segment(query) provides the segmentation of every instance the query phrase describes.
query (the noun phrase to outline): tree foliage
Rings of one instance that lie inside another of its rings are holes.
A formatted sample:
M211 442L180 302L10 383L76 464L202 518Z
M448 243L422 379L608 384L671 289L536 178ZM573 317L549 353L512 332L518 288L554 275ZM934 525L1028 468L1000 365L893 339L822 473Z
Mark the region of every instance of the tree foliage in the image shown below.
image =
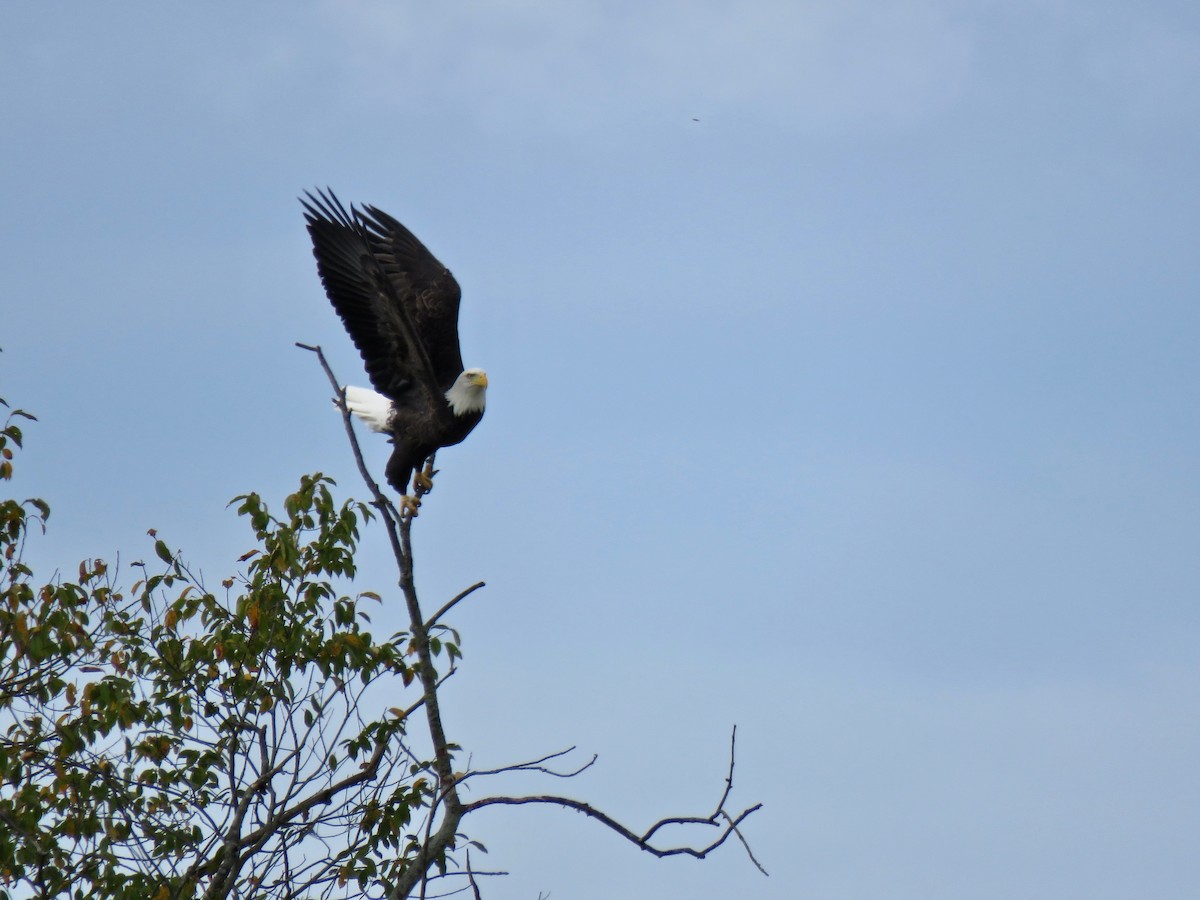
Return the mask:
M566 797L484 797L467 804L458 798L461 781L490 773L455 771L456 746L445 738L438 707L438 688L460 656L458 635L439 621L473 586L426 619L413 585L409 517L399 515L362 468L376 502L336 501L331 478L305 475L277 513L253 492L232 501L254 538L239 571L213 588L152 530L153 558L132 564L132 585L123 589L114 566L98 558L81 562L74 578L39 583L25 560L26 543L46 526L51 510L42 499L0 500L0 898L261 898L406 897L431 879L460 877L479 892L465 849L474 845L459 832L463 816L487 805L543 803L584 811L651 853L702 856L724 841L756 806L731 817L723 808L732 785L732 759L725 792L713 816L670 818L637 835L590 805ZM382 599L373 592L350 593L361 527L381 517L397 560L400 593L409 613L410 629L385 636L372 633L370 612ZM706 847L659 848L650 842L663 823L717 824L722 836ZM0 479L9 482L29 414L6 406L0 441ZM554 754L512 769L547 771Z

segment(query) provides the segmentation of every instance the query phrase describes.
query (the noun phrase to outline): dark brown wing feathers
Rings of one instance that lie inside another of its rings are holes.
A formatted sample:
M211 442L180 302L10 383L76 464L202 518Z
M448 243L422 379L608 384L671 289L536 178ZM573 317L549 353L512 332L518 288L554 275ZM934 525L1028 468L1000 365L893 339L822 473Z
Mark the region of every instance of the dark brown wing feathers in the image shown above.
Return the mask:
M301 197L320 275L330 300L359 351L373 386L385 395L404 403L414 390L439 399L463 369L456 325L461 292L456 280L403 225L373 207L346 209L330 190Z
M377 256L393 285L401 296L418 334L422 335L433 370L442 389L447 390L463 370L458 334L458 315L462 292L455 278L403 224L374 206L365 205L358 214L359 221L371 230L378 239L376 245Z

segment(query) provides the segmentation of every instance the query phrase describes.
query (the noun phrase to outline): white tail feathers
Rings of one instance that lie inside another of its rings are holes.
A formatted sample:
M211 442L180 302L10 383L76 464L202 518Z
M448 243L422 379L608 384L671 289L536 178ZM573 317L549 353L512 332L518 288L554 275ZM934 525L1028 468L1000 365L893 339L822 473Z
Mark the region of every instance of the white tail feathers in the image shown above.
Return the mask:
M374 432L388 432L393 403L386 397L372 390L354 386L346 386L346 403L349 410Z

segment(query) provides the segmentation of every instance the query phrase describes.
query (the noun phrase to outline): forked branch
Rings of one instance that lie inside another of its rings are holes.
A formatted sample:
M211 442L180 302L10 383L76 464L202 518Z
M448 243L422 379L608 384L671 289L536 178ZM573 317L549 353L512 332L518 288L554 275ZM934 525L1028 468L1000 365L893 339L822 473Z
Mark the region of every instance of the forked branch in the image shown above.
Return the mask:
M724 807L732 789L735 758L736 725L731 736L729 766L725 788L713 813L708 816L665 817L652 824L645 832L639 834L590 804L567 797L552 795L538 795L518 797L500 796L483 798L466 805L465 811L469 812L489 806L508 806L536 804L557 806L575 810L603 824L643 850L659 858L678 855L688 855L701 860L725 842L731 834L736 834L742 842L751 859L763 874L768 874L754 857L738 829L742 821L762 807L761 803L749 807L732 816ZM653 837L661 829L670 825L686 825L690 824L705 825L721 828L719 836L705 846L695 847L686 845L663 847L651 843Z
M485 776L492 776L520 772L534 772L564 779L573 778L595 765L599 755L594 754L588 761L569 771L559 771L546 765L549 761L559 759L573 752L577 748L573 746L564 750L555 752L536 759L488 770L482 770L472 769L460 777L460 783L470 778Z

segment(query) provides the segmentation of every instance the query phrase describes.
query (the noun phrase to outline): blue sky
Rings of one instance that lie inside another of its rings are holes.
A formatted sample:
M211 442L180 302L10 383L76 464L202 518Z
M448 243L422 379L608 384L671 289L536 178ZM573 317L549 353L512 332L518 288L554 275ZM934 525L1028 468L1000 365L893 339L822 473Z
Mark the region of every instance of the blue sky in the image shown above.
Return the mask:
M1195 892L1200 750L1200 309L1200 15L1191 3L1052 0L887 2L358 2L50 7L11 3L0 14L0 175L4 191L0 395L37 413L14 489L52 503L51 533L32 552L44 568L92 556L142 558L151 526L216 581L231 572L250 535L224 504L247 489L280 501L303 472L322 470L362 496L321 372L293 341L322 343L343 380L366 381L316 278L296 195L320 185L396 214L454 271L463 287L463 357L490 372L489 413L467 443L443 454L441 479L418 524L419 582L431 606L479 579L490 585L456 613L467 661L447 700L450 733L488 767L575 745L601 761L570 788L636 827L666 813L705 812L720 790L730 725L740 727L736 800L767 803L745 828L771 878L763 879L735 847L708 861L654 861L579 818L546 810L484 813L469 828L510 875L488 896L600 898L1185 898ZM390 584L383 542L374 534L360 580L365 590Z

